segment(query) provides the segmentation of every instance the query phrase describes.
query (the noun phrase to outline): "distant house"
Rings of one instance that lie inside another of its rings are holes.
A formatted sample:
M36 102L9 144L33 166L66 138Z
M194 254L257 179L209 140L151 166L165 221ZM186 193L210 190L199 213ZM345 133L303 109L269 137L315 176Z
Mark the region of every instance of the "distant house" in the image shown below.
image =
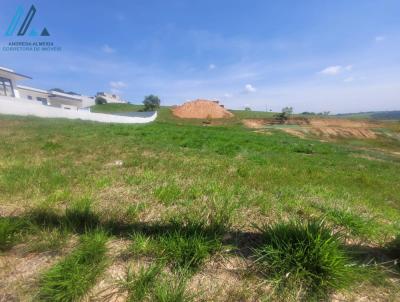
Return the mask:
M31 77L14 72L14 70L2 67L0 67L0 96L12 98L20 98L20 96L19 91L18 91L16 82L22 80L31 79Z
M112 94L104 92L98 92L96 95L96 97L100 97L106 100L108 104L109 103L127 103L127 101L122 100L118 95L114 94Z
M4 96L6 97L33 100L40 102L44 105L66 109L75 110L86 108L95 105L95 98L82 95L65 93L55 90L44 90L27 86L17 85L17 81L32 79L31 77L17 73L11 69L0 67L0 96Z

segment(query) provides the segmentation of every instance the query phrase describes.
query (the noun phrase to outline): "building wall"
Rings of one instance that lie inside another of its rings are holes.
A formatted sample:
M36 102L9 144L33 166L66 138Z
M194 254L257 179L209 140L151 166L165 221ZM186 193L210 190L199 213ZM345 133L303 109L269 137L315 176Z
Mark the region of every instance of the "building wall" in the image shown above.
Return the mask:
M147 123L154 121L157 116L157 112L154 112L150 117L139 117L114 115L108 114L94 113L84 110L66 110L49 106L44 106L36 101L18 99L0 96L0 114L27 116L34 116L46 118L58 118L77 119L101 122L106 123L124 123L128 124Z
M37 99L44 99L48 102L49 100L48 93L41 92L32 90L28 90L20 87L18 88L19 94L19 98L29 99L31 100L40 101L42 101Z
M49 97L49 105L53 107L76 110L80 108L81 108L81 102L77 101L78 100L65 99L61 97Z
M90 107L95 105L95 98L93 98L85 96L81 96L82 100L82 108L85 108Z

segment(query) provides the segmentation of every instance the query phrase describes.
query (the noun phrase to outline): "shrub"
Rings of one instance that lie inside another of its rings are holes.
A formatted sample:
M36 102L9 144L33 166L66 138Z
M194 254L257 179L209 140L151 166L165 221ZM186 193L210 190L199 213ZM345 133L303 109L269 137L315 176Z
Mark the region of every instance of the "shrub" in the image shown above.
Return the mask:
M325 294L334 289L342 288L348 285L352 279L352 269L350 265L349 260L341 246L338 235L334 235L329 228L328 229L322 221L313 221L305 223L298 222L280 223L273 225L268 225L261 228L263 240L263 242L255 251L256 258L255 262L261 273L272 277L277 282L278 288L300 288L303 295L307 296L312 295L320 296Z
M282 109L282 112L275 115L274 116L277 121L282 124L284 124L289 118L293 113L293 108L291 107L286 107Z

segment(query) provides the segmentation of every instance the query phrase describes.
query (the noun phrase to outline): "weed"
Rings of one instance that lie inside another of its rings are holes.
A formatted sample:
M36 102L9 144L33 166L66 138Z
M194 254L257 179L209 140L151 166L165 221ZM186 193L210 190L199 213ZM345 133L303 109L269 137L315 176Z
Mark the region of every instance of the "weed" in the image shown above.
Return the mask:
M39 282L39 287L38 300L45 301L75 301L82 297L95 282L100 273L104 270L106 262L106 248L105 244L107 240L106 234L97 230L96 232L88 234L82 236L80 244L77 249L70 254L65 259L58 263L43 274Z
M186 269L194 271L198 269L209 256L220 249L222 244L218 234L213 230L208 228L204 223L192 221L186 222L176 221L171 221L169 225L160 226L158 230L152 234L148 234L134 233L132 237L132 244L129 251L134 255L144 254L156 257L159 261L168 263L173 269L178 270Z
M180 275L170 277L164 276L165 277L155 284L153 298L154 301L159 302L188 302L193 300L193 295L190 295L186 289L186 284L187 280L185 274L178 274Z
M84 232L84 231L96 228L99 224L99 216L92 211L92 200L89 198L83 198L74 202L71 206L67 208L65 214L66 222L66 226L71 229L78 232Z
M352 213L348 210L345 211L337 209L332 209L327 212L327 216L334 224L339 225L344 227L352 234L356 236L361 236L365 237L368 235L373 235L371 229L371 221L367 220L360 215L356 215Z
M61 249L65 244L68 237L66 232L61 229L55 229L47 228L41 229L35 226L35 230L33 230L34 235L33 238L29 238L27 249L28 252L32 252L57 251Z
M145 209L146 205L143 203L137 203L135 204L131 204L126 208L125 215L128 219L132 220L136 220L142 211Z
M123 290L127 290L129 295L127 301L131 302L143 301L146 297L149 298L150 292L153 287L158 274L160 273L161 267L158 265L153 265L147 268L141 267L138 273L133 272L130 268L128 269L124 279L119 281L119 287Z
M221 243L214 238L210 238L198 225L192 225L182 229L176 229L166 233L166 234L158 237L156 243L157 250L161 251L160 256L173 266L176 269L190 269L195 270L214 252L220 249Z
M14 217L0 217L0 251L4 251L12 247L15 242L17 241L18 237L22 230L22 229L26 227L27 223L27 221Z
M129 268L126 273L125 278L119 281L118 283L120 290L129 292L127 301L146 301L169 302L178 302L191 301L193 297L187 293L186 286L186 282L187 278L185 272L181 272L181 274L173 275L168 275L162 271L162 264L153 264L147 267L141 267L138 272L134 272Z
M135 256L143 254L147 254L148 255L152 253L156 248L154 246L154 240L150 237L141 233L137 232L138 233L135 233L131 236L132 244L130 245L129 252L133 254Z
M301 288L306 296L311 295L321 296L334 289L339 289L348 286L352 280L354 273L349 260L345 253L341 247L338 235L333 235L330 229L326 227L322 221L312 221L307 223L293 222L286 223L282 222L275 225L268 225L261 228L263 238L263 242L259 247L255 249L255 262L261 272L266 276L271 276L277 284L279 288L290 287Z
M168 184L168 185L161 187L157 188L154 193L157 198L164 204L166 205L170 205L177 201L181 195L182 194L180 189L177 185L173 184Z

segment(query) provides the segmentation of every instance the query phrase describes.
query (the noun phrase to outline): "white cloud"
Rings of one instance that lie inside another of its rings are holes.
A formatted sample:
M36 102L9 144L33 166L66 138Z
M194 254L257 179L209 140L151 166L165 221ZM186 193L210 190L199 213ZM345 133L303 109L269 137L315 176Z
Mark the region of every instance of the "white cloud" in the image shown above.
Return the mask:
M212 70L216 68L216 65L215 64L211 64L208 66L209 70Z
M327 75L336 75L340 73L342 71L343 67L339 65L335 66L330 66L326 68L319 72L322 74Z
M246 84L244 90L246 93L251 93L256 91L256 88L250 84Z
M109 83L112 88L114 89L118 89L123 88L127 86L124 82L120 81L112 81Z
M348 77L344 79L344 82L348 82L346 83L354 81L354 78L352 77Z
M114 53L115 51L115 49L111 48L109 45L105 44L104 46L103 44L102 51L109 54L111 53Z
M384 36L376 36L375 38L375 42L381 42L385 40L387 38Z
M230 93L226 93L222 96L225 98L231 98L233 95Z
M349 72L350 71L353 69L353 65L348 65L344 66L338 65L334 65L336 66L330 66L324 69L319 72L320 73L324 75L337 75L345 71Z
M347 71L351 71L353 69L353 65L348 65L343 68Z

